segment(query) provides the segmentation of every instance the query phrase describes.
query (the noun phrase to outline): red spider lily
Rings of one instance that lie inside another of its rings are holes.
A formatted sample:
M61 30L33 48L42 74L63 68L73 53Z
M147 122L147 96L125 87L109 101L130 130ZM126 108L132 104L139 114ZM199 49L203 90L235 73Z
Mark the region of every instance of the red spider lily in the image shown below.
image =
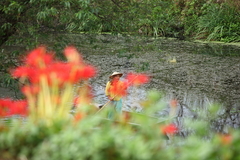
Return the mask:
M24 64L12 71L12 75L16 78L23 78L19 80L27 80L28 84L22 87L22 91L28 99L30 109L32 114L34 115L29 117L34 119L37 118L43 119L51 116L48 114L58 113L54 115L60 116L64 116L65 113L68 114L68 108L64 104L70 100L66 96L72 96L72 91L73 85L81 81L87 82L86 80L92 77L96 74L96 69L92 66L83 63L82 59L80 55L74 47L67 47L64 52L69 62L68 63L64 62L54 61L54 55L47 52L45 47L39 47L31 52L27 56ZM18 101L6 100L4 101L0 101L0 116L9 116L15 114L19 114L23 116L28 114L27 101ZM79 93L79 98L75 103L90 103L92 98L90 94L90 89L84 86ZM43 105L43 107L36 107L36 105ZM57 112L52 112L54 108ZM80 119L78 114L77 119Z
M12 102L10 99L0 99L0 117L3 117L8 116L9 112L9 106L11 106Z
M38 83L40 78L40 75L45 75L47 74L45 70L44 70L47 66L53 62L53 55L48 53L46 53L46 51L45 47L40 47L32 51L27 55L26 59L25 66L21 66L12 71L12 76L16 78L25 77L29 79L31 83Z
M34 68L27 67L23 66L21 66L17 68L11 72L12 76L15 78L26 77L27 78L32 77L32 76L34 73Z
M28 54L26 58L26 64L30 66L37 67L42 67L46 65L47 64L51 63L53 59L53 55L48 53L47 55L46 50L46 48L42 46L43 47L39 47L35 49Z
M70 75L72 68L71 68L72 66L67 63L60 62L56 62L47 66L47 68L40 69L39 72L38 76L31 80L35 83L39 81L41 77L44 78L44 76L47 80L49 86L56 85L59 87L60 87L65 83L66 83L73 80L70 80Z
M42 75L44 75L47 77L49 85L53 85L51 84L56 83L59 85L61 85L64 83L69 82L72 84L74 84L78 82L82 79L88 79L94 76L96 72L94 67L90 66L83 66L81 67L72 65L72 64L60 62L56 62L48 66L46 69L42 70Z
M96 73L96 69L92 66L89 65L85 66L83 69L82 67L81 74L81 78L84 79L88 79L93 77L93 75L94 77Z
M81 64L82 62L82 58L76 48L72 46L68 46L70 47L66 47L64 51L64 55L65 55L69 62L77 64Z
M34 85L32 86L23 86L21 90L24 95L34 95L38 94L40 90L39 86Z
M28 113L27 105L27 101L25 100L13 101L9 99L1 99L0 102L0 116L4 117L6 116L19 115L26 116Z
M35 68L31 67L21 66L12 71L12 76L15 78L26 78L32 83L39 83L40 77L42 75L47 73L42 72L45 70L43 69Z
M10 116L12 115L16 115L27 116L28 114L27 101L25 100L20 100L16 101L13 101L11 105L10 106L9 114Z
M45 75L48 81L48 83L51 87L51 85L56 84L60 86L64 83L67 82L68 82L71 69L71 66L69 64L61 62L55 62L57 63L53 63L47 67L47 68L42 71L42 74L44 77Z
M26 66L21 66L12 71L12 75L16 78L25 77L29 79L31 83L35 83L33 84L39 83L39 82L42 76L46 77L49 84L50 86L54 83L60 85L61 85L66 82L69 82L73 84L79 82L79 80L84 79L88 79L92 77L96 74L96 69L93 67L89 65L84 66L84 65L79 63L82 61L80 56L76 49L73 47L67 47L65 50L65 54L71 63L57 62L53 62L53 55L46 53L46 51L45 47L40 47L30 52L26 59Z
M130 85L126 82L122 82L118 81L116 82L112 82L112 86L109 91L116 96L125 96L127 93L127 89L129 86Z
M72 69L69 75L69 82L74 83L76 83L80 81L81 79L84 80L88 79L92 77L96 74L96 69L92 66L88 65L86 66L85 66L77 68L72 68Z
M161 126L160 129L162 133L162 134L166 135L167 134L175 134L178 130L177 126L174 124L167 124L169 125Z
M145 74L141 74L129 73L126 78L129 82L131 84L137 86L148 82L149 81L149 77Z

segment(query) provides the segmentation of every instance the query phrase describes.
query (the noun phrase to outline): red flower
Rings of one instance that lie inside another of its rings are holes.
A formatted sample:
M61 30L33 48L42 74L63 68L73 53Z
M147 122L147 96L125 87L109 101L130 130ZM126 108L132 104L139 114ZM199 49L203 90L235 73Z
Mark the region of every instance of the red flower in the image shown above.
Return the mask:
M27 101L25 100L20 100L16 101L13 101L11 105L10 106L9 114L10 116L12 115L16 115L27 116L28 114Z
M70 47L66 47L64 51L64 53L69 62L77 64L81 64L82 62L82 58L76 48L72 46L68 46Z
M41 76L42 74L43 69L36 68L30 67L21 66L12 71L12 76L15 78L22 78L24 77L28 79L31 83L38 83L39 81L40 74Z
M26 116L28 114L27 105L27 101L25 100L13 101L9 99L1 99L0 102L0 116L4 117L6 116L19 115Z
M162 134L166 135L167 134L175 134L178 130L177 126L174 124L168 124L170 125L161 126L160 129L162 133Z
M44 72L45 72L45 76L47 77L48 82L50 86L54 84L56 84L60 86L64 83L69 81L70 72L71 70L71 66L69 64L61 62L58 62L54 63L50 65L46 68Z
M12 100L8 99L0 99L0 117L4 117L9 115L9 107L11 106L12 102Z
M12 71L12 73L11 73L14 78L27 77L28 78L32 76L34 72L34 69L29 67L21 66Z
M46 53L46 51L45 47L40 47L32 51L28 54L26 58L26 62L25 66L21 66L12 71L12 76L16 78L18 78L25 77L29 79L31 83L38 83L40 79L41 76L44 75L48 74L47 70L49 65L53 62L53 54Z
M68 81L71 83L76 83L80 81L81 79L86 80L92 77L96 74L96 72L95 68L89 65L87 66L77 67L79 68L72 66L70 63L71 68L70 69L69 77Z
M86 66L82 69L82 73L81 78L84 79L88 79L94 76L95 76L96 72L96 69L92 66L88 65Z
M39 93L40 89L39 86L24 86L24 88L23 86L21 90L24 95L30 95L28 94L35 95L38 93Z
M149 81L149 77L147 75L143 74L137 74L131 73L129 74L128 74L126 79L130 82L129 83L136 86L139 85L146 83Z
M53 58L53 55L48 53L47 55L46 50L46 48L44 47L39 47L35 49L28 54L26 58L26 64L30 66L37 67L43 67L48 64L52 62Z
M85 66L82 62L81 56L80 55L74 47L67 47L64 52L70 63L58 62L54 62L53 64L53 55L48 53L46 53L46 48L44 47L40 47L30 52L28 56L26 58L26 66L22 66L15 69L12 73L13 77L19 78L24 77L28 78L29 81L34 84L39 83L40 79L43 77L47 78L48 84L51 85L55 84L60 86L65 83L68 82L73 84L78 82L82 79L88 79L92 77L96 74L96 70L93 66L87 65Z

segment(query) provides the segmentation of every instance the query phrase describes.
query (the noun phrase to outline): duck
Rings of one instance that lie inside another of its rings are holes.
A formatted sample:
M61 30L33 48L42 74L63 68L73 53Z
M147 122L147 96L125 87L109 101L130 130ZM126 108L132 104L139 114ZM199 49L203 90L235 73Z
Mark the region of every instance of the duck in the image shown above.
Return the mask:
M177 61L175 57L171 60L168 61L171 63L176 63Z

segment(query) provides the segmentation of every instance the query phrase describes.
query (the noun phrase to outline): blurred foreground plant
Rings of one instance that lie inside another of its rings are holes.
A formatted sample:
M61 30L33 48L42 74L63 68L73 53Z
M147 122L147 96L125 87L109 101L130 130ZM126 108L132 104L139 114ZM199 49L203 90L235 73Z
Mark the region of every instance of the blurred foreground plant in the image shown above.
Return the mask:
M62 62L54 59L54 54L47 52L45 47L41 46L30 52L27 56L25 60L23 65L16 68L11 71L13 77L18 78L23 83L22 90L23 94L26 96L26 103L20 107L15 105L15 107L9 107L18 102L12 101L11 103L12 105L7 104L6 100L1 100L0 108L1 112L5 112L1 116L9 116L23 112L23 110L26 111L23 115L28 115L28 120L34 122L39 122L43 121L49 124L51 124L53 120L63 120L69 118L69 112L72 106L73 101L77 91L77 96L81 96L82 100L89 99L89 95L84 92L91 92L87 87L87 80L92 77L96 74L96 69L92 66L84 63L81 56L75 48L70 46L65 49L64 53L68 61L69 62ZM77 84L83 84L81 88L76 91L76 87L73 86ZM77 104L80 105L86 105L86 101L82 101ZM17 112L13 112L14 109Z

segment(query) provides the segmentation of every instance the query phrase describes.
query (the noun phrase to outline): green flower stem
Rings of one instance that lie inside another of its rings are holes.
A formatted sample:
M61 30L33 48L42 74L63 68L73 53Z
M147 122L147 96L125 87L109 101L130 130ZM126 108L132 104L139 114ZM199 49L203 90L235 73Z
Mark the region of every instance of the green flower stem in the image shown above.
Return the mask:
M41 108L43 112L42 118L46 118L47 119L52 118L54 112L53 112L52 108L51 97L50 93L49 86L47 83L47 81L46 77L41 77L41 80L40 81L43 95L42 99L43 98L42 100L44 104L45 105L40 106L43 108Z
M59 106L58 107L57 116L59 116L55 118L65 118L69 115L68 114L70 108L67 106L69 106L68 102L69 104L69 100L73 99L73 85L69 83L67 83L64 90L63 90L61 98L61 102Z

